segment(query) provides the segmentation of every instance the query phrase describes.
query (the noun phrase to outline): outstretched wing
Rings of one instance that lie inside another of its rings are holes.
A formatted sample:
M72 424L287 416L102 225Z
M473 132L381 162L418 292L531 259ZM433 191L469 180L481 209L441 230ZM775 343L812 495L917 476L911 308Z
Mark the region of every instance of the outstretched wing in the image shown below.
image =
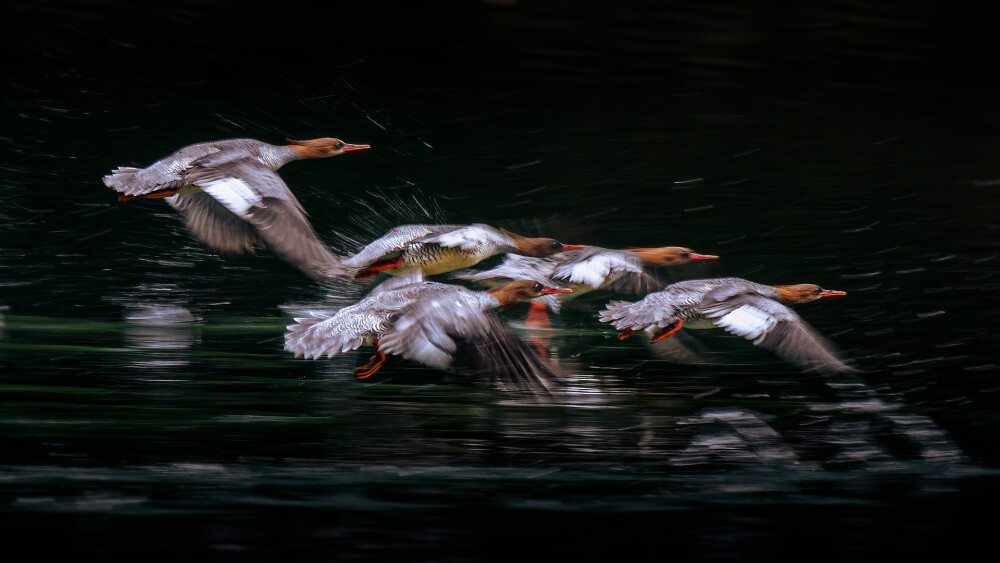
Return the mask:
M664 283L660 280L646 272L625 272L608 283L603 289L616 293L628 295L643 296L663 289Z
M380 338L380 347L386 354L394 354L438 368L470 368L474 373L488 378L502 390L548 394L557 381L554 375L528 346L516 338L499 318L482 310L478 303L459 297L452 291L415 302L400 313L389 330Z
M318 311L309 311L309 316L294 319L296 323L286 326L284 349L297 357L308 359L318 359L357 349L364 344L365 340L371 335L386 329L390 321L390 312L359 303L358 305L346 307L332 314Z
M280 177L264 165L251 161L243 160L210 168L194 168L187 176L190 183L199 187L215 201L235 216L251 225L256 235L277 255L313 278L322 279L332 274L343 273L340 259L319 239L306 216L305 211ZM205 198L185 199L196 194L178 194L179 203L171 202L174 207L199 221L193 231L206 245L219 247L221 239L234 234L231 221L219 219L219 207L210 205Z
M381 237L371 242L354 255L344 261L347 266L361 268L386 257L400 253L411 242L432 232L431 225L411 224L393 227Z
M604 289L623 294L634 295L645 295L663 288L663 284L646 272L640 258L632 253L595 247L564 253L557 258L558 264L554 269L553 278L558 282L586 285L594 289Z
M192 193L182 193L166 198L167 202L181 214L189 231L208 249L223 256L229 257L254 253L255 249L264 245L252 226L241 218L233 214L221 203L205 192L194 192Z
M460 227L452 226L447 229L439 229L435 232L415 240L425 244L435 244L445 247L459 248L463 250L473 250L483 247L503 248L511 246L511 239L498 230L485 224L474 224Z
M634 302L615 300L608 302L604 310L599 312L599 321L610 323L618 329L625 330L641 331L653 327L664 327L674 324L680 317L680 310L669 294L661 292L648 295L640 301Z
M754 293L745 293L720 301L709 301L700 308L701 312L720 328L751 341L755 345L772 352L784 360L805 369L829 373L842 373L856 371L842 360L833 345L790 308L778 302Z
M493 385L501 391L524 393L539 397L551 397L561 386L560 381L546 362L538 356L534 349L511 332L503 320L493 314L485 313L486 332L490 338L476 340L459 338L455 365L467 367L474 372L489 379Z
M539 258L513 254L507 254L502 262L492 268L484 270L478 269L468 269L452 272L450 277L457 279L485 282L498 284L513 280L530 279L539 281L547 285L554 285L552 275L556 265L552 258Z

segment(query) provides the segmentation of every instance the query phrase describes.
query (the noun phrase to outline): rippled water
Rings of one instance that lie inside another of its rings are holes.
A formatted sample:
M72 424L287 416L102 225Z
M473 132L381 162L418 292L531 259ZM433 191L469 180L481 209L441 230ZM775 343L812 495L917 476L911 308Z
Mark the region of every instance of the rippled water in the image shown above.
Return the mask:
M581 9L570 2L548 1L425 7L352 6L328 21L286 11L230 27L229 2L126 9L72 2L18 9L5 39L3 189L0 193L0 509L6 544L48 553L173 559L186 555L238 560L481 560L540 554L654 559L877 558L988 553L1000 460L996 446L1000 355L997 339L998 91L985 20L933 5L898 9L856 3L748 9L712 2L668 9L655 4ZM371 381L350 375L370 350L322 361L295 360L281 350L284 328L298 309L348 303L366 288L317 285L271 255L225 261L204 251L162 201L116 202L99 178L118 165L144 165L189 142L243 135L269 141L327 135L374 146L364 153L290 165L281 171L325 240L346 252L401 221L487 222L522 232L606 247L684 245L722 258L660 272L671 279L735 275L766 283L817 283L849 295L797 308L865 371L838 379L805 374L722 332L677 336L713 361L681 364L637 338L621 341L594 317L606 296L583 297L542 332L525 327L523 306L506 313L518 334L545 349L571 390L557 405L528 405L469 378L392 358Z

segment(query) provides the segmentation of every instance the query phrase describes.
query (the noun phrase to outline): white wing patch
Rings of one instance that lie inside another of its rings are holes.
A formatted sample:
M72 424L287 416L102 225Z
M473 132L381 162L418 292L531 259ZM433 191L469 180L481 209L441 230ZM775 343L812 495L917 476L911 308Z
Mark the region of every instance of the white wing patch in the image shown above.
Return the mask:
M607 279L612 270L612 260L607 256L597 255L584 261L573 264L570 270L568 278L571 282L579 284L586 284L595 289L600 287Z
M501 245L507 243L490 230L480 225L475 224L448 232L430 236L424 239L425 242L434 242L446 247L456 247L466 250L472 250L488 241L492 242L497 245Z
M456 343L446 332L445 327L418 314L414 316L402 316L393 328L394 332L401 336L405 335L400 342L401 346L398 350L391 343L383 347L384 351L398 354L408 359L415 360L430 366L442 368L448 367L452 361L452 355L456 349ZM429 303L432 309L437 309L442 306L439 300L435 299Z
M259 194L242 180L238 178L228 177L203 183L202 189L232 212L241 217L245 217L248 210L252 207L260 204L262 200Z
M729 332L743 337L749 340L755 340L764 336L777 324L777 320L768 313L750 304L745 304L715 320L715 324Z

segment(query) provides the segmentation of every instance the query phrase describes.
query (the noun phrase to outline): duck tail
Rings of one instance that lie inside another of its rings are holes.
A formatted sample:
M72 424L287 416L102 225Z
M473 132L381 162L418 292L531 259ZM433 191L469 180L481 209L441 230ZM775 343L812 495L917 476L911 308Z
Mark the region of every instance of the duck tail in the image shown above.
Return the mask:
M118 201L126 201L137 197L142 191L138 181L137 176L141 169L133 167L119 167L112 171L112 173L103 177L103 181L105 185L119 193Z
M603 310L599 311L599 321L610 323L619 328L623 328L619 325L619 321L629 314L629 310L633 303L625 301L610 301Z
M112 171L112 173L103 177L103 181L106 186L120 192L124 192L128 191L129 186L134 180L136 174L142 169L133 167L119 167Z

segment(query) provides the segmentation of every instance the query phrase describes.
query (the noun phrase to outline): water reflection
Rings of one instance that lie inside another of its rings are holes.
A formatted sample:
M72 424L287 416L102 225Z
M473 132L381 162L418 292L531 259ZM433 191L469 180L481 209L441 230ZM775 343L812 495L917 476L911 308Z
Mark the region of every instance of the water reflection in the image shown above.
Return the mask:
M680 466L722 463L747 464L782 462L796 462L798 457L777 432L764 421L759 413L739 408L729 409L708 409L695 416L686 417L676 422L680 425L688 425L697 428L685 449L670 456L671 463Z
M143 285L135 293L121 297L124 302L124 346L142 353L130 354L125 362L130 367L155 370L188 366L192 360L189 350L200 341L199 327L203 320L179 303L167 302L161 298L147 296L180 291L175 285Z

